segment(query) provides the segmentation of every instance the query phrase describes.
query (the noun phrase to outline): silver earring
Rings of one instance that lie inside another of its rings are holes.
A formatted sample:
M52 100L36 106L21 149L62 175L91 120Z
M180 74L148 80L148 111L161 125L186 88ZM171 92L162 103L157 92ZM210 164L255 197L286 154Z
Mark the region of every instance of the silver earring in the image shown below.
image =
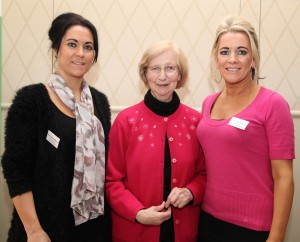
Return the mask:
M222 76L220 74L221 79L220 77L220 80L217 80L217 69L215 69L214 74L214 78L215 82L219 84L222 80Z
M256 75L256 68L255 67L251 67L250 76L251 80L253 81Z

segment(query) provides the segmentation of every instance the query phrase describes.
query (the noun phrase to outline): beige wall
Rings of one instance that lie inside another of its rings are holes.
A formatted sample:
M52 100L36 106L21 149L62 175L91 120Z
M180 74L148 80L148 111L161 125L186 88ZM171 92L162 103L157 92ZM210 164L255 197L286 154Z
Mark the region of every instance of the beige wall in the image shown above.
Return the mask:
M138 79L137 65L142 53L149 44L160 39L172 39L183 49L188 58L190 66L190 80L186 88L182 89L179 93L183 102L195 108L199 108L204 97L215 91L215 84L208 82L208 65L211 46L215 29L218 22L229 13L235 14L240 13L251 20L260 34L261 52L262 58L261 67L262 75L267 77L262 84L267 87L279 92L288 100L293 114L296 132L296 156L300 149L300 84L299 79L300 57L300 0L157 0L80 0L75 2L71 0L2 0L2 13L3 21L2 34L3 38L2 55L2 124L11 101L17 89L27 84L46 81L52 69L52 64L47 31L54 16L65 11L72 11L82 14L93 22L99 31L100 39L100 54L98 63L93 67L92 71L86 78L91 84L108 95L112 107L113 117L125 106L132 105L143 98L145 89ZM299 242L300 232L296 227L300 222L300 167L299 158L294 161L296 189L294 204L287 235L286 242ZM7 188L2 176L0 176L0 242L5 240L10 217L11 203L7 193ZM3 151L3 137L1 137L0 155Z

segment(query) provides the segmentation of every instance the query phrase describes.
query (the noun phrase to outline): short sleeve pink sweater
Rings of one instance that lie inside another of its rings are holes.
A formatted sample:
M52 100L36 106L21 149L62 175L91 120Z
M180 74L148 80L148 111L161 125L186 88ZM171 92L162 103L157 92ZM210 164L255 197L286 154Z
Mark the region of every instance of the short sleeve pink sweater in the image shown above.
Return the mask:
M271 160L284 159L294 159L294 128L289 106L282 96L271 90L262 87L254 101L246 108L235 116L235 117L249 122L245 130L229 125L231 118L217 121L210 118L210 111L214 102L220 93L213 94L206 98L203 104L202 111L203 117L197 128L197 137L202 146L204 153L206 162L207 180L204 198L202 206L203 210L217 218L234 224L256 230L270 230L272 220L273 208L273 182L271 170Z

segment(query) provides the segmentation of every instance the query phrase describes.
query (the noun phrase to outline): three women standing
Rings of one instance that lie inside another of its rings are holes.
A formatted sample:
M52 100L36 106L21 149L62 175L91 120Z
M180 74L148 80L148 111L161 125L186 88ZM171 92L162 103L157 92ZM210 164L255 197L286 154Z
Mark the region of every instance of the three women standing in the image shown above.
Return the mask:
M229 17L218 28L212 55L213 66L225 82L225 89L208 97L203 104L202 110L203 118L197 129L200 146L196 139L196 128L201 118L198 112L182 104L174 90L183 86L188 77L186 60L178 47L169 41L157 42L146 51L139 65L140 76L149 89L143 101L121 112L114 123L110 136L110 146L107 179L107 194L112 208L114 241L196 241L198 218L206 179L202 146L207 166L207 185L202 207L205 212L201 215L200 230L200 241L283 241L293 197L292 160L294 156L294 137L292 120L287 103L279 94L258 85L260 56L256 33L248 22L238 17ZM46 85L37 84L24 87L18 92L8 113L6 124L5 151L2 161L4 173L15 208L8 241L108 241L109 226L104 215L104 180L110 118L109 104L105 95L88 86L83 77L97 60L98 52L97 32L90 22L75 13L61 14L53 22L48 34L57 60L57 70Z

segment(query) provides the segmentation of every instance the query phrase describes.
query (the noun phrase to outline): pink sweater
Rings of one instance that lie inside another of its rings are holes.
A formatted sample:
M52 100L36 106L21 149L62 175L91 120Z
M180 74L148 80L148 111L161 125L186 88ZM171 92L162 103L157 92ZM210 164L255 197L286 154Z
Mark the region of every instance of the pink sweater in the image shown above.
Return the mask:
M228 124L231 118L219 121L210 119L210 112L213 104L220 92L207 97L203 104L202 110L203 118L197 128L197 136L202 146L206 162L207 176L206 188L202 208L205 211L217 218L234 224L256 230L270 230L272 220L273 208L273 182L271 168L271 160L282 159L294 159L294 135L293 122L287 102L278 94L272 91L262 87L259 93L253 102L246 108L235 116L243 120L250 121L244 130L235 127Z

